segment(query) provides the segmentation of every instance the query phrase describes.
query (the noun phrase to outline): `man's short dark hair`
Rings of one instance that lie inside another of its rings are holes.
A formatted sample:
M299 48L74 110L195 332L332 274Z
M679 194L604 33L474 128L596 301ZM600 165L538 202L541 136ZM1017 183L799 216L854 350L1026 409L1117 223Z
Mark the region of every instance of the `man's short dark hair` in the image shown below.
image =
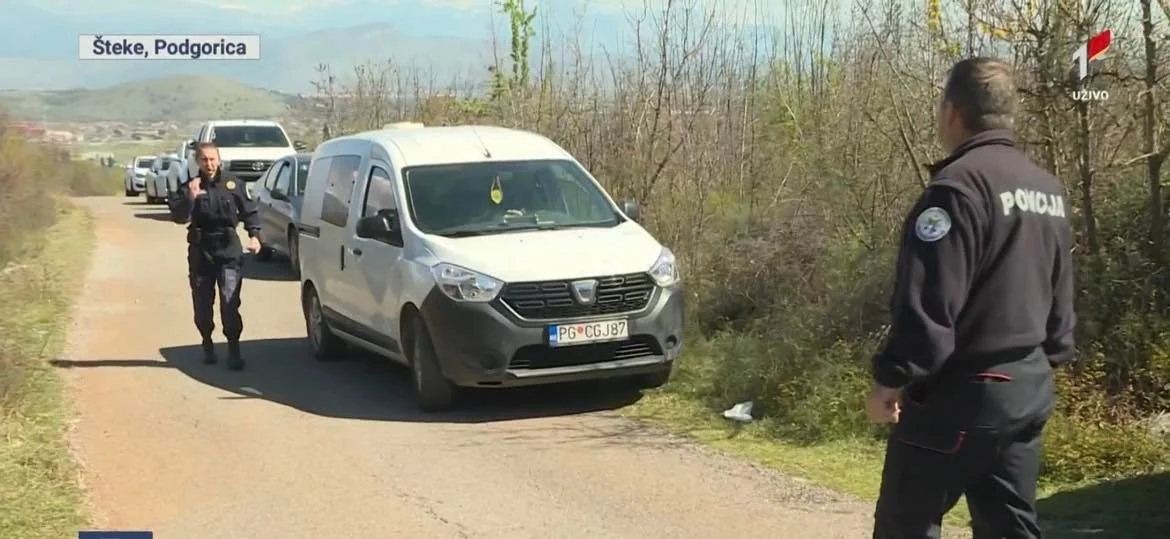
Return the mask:
M1013 125L1013 118L1016 108L1017 98L1012 67L1004 62L993 58L976 57L960 61L953 66L944 89L944 99L958 110L965 126L970 131L979 132L991 129L1010 129Z
M195 147L195 154L197 157L203 154L206 150L216 150L218 155L218 147L214 143L210 142L199 142Z

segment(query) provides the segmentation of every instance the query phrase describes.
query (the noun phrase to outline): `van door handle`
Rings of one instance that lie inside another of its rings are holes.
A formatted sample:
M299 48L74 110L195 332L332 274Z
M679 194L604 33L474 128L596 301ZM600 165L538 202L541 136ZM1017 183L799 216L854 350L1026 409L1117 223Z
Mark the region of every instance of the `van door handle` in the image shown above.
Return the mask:
M361 256L363 251L359 248L351 248L350 250L353 255L357 256Z

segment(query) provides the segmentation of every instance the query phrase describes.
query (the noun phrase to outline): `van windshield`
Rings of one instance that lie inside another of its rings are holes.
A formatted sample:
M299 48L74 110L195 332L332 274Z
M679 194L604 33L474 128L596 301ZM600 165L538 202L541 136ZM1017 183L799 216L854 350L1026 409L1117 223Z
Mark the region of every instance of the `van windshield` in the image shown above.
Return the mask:
M407 167L404 171L406 190L411 217L420 230L426 233L454 237L503 233L522 230L588 227L607 228L617 226L623 220L596 185L579 165L567 160L541 160L537 161L483 162Z
M289 147L290 143L280 128L275 126L237 125L239 126L217 126L213 128L211 141L218 147L223 148L248 147Z

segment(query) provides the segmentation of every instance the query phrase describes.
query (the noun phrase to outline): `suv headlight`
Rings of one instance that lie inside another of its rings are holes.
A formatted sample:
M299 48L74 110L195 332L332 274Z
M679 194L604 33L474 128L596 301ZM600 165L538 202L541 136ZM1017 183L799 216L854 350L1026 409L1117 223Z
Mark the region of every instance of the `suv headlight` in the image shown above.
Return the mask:
M451 264L445 263L440 263L430 268L440 290L454 301L483 302L488 302L494 299L499 293L503 286L501 281L474 271Z
M657 284L662 287L667 287L675 284L681 279L675 257L669 249L664 247L655 263L653 264L648 272Z

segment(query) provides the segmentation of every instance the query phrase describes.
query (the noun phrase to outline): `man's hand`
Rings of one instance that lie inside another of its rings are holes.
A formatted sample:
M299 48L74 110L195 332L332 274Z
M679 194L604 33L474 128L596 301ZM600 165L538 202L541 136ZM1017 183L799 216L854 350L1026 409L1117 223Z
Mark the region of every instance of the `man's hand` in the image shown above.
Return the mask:
M188 194L188 198L193 201L200 195L203 191L201 187L201 181L202 181L200 177L194 177L189 180L187 184Z
M888 388L874 382L866 402L866 411L871 421L878 423L897 423L900 415L900 406L898 401L900 396L900 389Z
M261 249L261 243L257 237L249 237L246 247L247 251L253 254L258 253Z

